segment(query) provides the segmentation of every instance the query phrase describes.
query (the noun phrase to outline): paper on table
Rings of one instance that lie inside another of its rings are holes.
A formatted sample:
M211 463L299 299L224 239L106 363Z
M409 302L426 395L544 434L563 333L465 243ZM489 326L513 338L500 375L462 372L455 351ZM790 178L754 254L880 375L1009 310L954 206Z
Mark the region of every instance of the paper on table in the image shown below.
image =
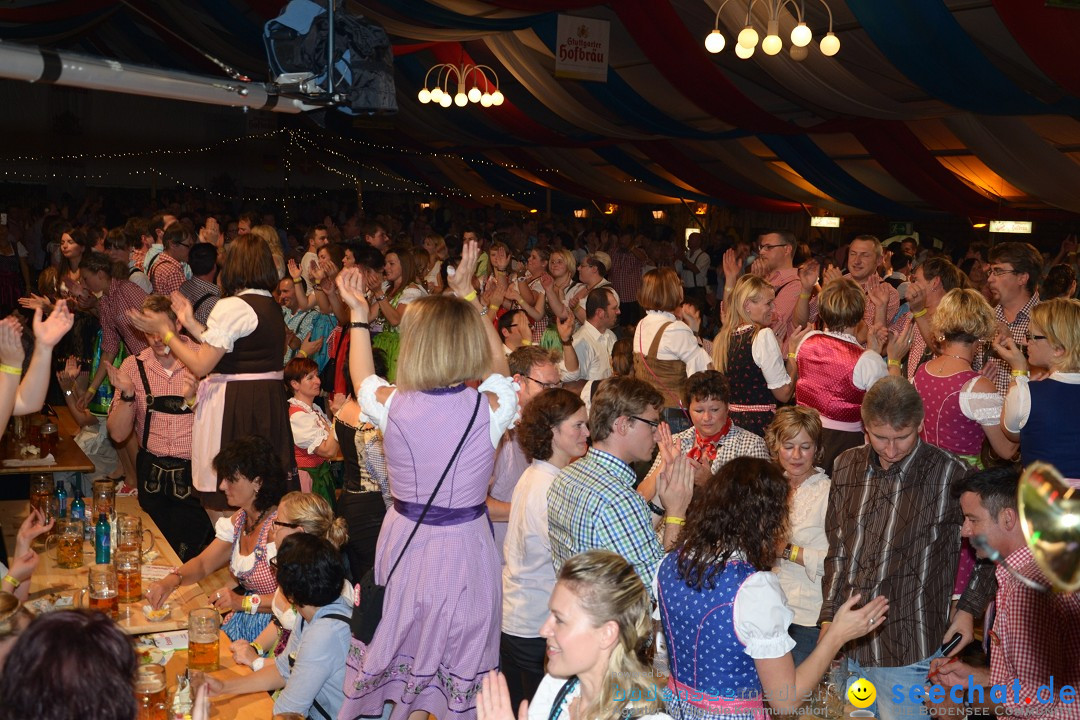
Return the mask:
M183 650L188 648L188 634L186 630L149 634L142 637L150 641L158 648L165 651L172 650Z
M162 566L146 564L141 566L141 574L143 581L152 582L162 579L171 573L172 568L168 566Z
M2 464L6 467L24 467L48 465L55 465L57 462L51 453L44 457L35 457L24 459L5 459Z

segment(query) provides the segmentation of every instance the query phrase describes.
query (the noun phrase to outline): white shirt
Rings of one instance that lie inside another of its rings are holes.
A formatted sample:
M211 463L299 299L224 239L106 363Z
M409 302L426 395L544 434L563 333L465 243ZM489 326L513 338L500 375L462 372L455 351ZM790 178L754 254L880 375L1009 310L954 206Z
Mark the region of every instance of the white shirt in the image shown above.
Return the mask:
M610 329L600 333L596 327L587 320L574 334L572 340L573 346L579 362L579 369L574 373L565 373L562 377L563 381L579 379L590 380L600 380L612 376L611 359L611 352L617 338Z
M1012 433L1018 433L1026 424L1030 416L1031 406L1030 391L1028 385L1030 379L1026 376L1018 376L1015 383L1009 390L1004 402L1004 407L1002 411L1002 422L1006 430ZM1045 381L1056 381L1069 384L1080 384L1080 373L1053 372Z
M549 720L555 700L567 680L566 678L558 678L547 673L542 680L528 706L528 720ZM566 695L562 711L556 715L556 720L571 720L567 709L572 701L580 695L581 691L580 681L573 690ZM637 718L637 720L673 720L670 715L663 713L655 713ZM657 686L656 691L658 695L664 688ZM615 678L612 681L617 683L619 679Z
M684 287L689 288L704 288L707 283L707 271L710 265L710 259L708 254L699 248L687 256L686 262L680 260L675 263L675 268L680 274Z
M256 563L256 554L253 552L247 555L242 555L240 551L240 543L235 541L237 532L231 515L219 518L215 524L215 531L216 539L231 544L232 548L229 567L233 574L250 571ZM276 544L269 538L265 546L266 557L267 563L276 557ZM273 537L272 531L267 537Z
M214 305L207 320L207 328L203 335L203 341L212 346L229 352L233 352L235 340L250 334L258 327L258 317L254 310L241 296L249 294L261 295L272 298L270 291L246 289L233 296L222 298Z
M822 582L824 563L829 547L824 525L826 516L831 481L821 468L816 468L816 472L807 478L793 494L789 511L790 543L799 546L798 559L802 559L803 565L791 561L780 559L775 569L788 606L794 613L794 624L810 627L816 626L822 601Z
M790 376L787 371L779 343L774 332L771 327L765 327L758 331L753 340L751 348L752 359L761 370L766 382L767 387L771 390L779 388L791 382Z
M306 284L306 290L307 294L314 294L315 290L315 286L311 276L312 269L318 262L317 254L309 251L302 256L300 265L301 275Z
M657 352L657 360L682 360L686 365L686 373L688 377L698 372L706 370L711 363L711 357L699 344L692 330L684 323L676 319L672 313L650 310L638 324L633 341L633 351L647 357L654 337L659 328L666 323L672 323L665 330Z
M297 398L289 398L289 404L301 408L304 412L290 414L290 425L295 445L313 454L329 436L331 431L330 421L320 407L313 405L309 406Z
M548 512L547 493L559 469L545 460L534 460L521 475L513 492L510 513L504 546L502 631L510 635L528 638L539 637L539 630L548 615L547 603L556 581L554 572L548 528Z

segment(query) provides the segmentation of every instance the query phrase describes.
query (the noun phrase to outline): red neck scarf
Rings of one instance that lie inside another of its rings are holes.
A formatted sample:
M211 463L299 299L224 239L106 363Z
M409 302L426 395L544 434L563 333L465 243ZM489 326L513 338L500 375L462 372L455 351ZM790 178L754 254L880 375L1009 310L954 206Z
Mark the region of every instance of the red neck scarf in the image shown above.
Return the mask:
M688 453L689 458L696 461L711 461L715 460L717 452L717 446L724 436L726 436L732 427L732 421L729 417L719 432L709 437L702 437L699 432L695 429L695 442L693 447Z

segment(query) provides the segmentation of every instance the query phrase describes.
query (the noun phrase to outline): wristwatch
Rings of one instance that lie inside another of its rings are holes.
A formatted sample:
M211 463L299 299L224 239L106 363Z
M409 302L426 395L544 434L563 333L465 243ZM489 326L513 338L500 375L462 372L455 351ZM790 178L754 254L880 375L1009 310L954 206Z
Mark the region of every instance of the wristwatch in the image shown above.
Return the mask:
M135 395L133 392L129 394L126 394L122 392L119 395L120 400L127 403L132 403L135 399Z
M785 548L781 556L782 559L789 560L792 549L791 543L788 543Z
M265 658L261 657L257 657L251 664L251 667L254 672L258 672L264 667L265 663Z

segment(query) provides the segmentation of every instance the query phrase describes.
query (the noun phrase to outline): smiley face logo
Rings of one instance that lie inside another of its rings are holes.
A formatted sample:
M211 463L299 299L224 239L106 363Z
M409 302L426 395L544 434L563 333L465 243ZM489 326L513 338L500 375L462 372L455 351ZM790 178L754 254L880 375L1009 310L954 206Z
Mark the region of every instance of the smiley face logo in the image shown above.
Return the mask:
M870 681L864 678L860 678L848 688L847 695L849 701L855 708L866 708L873 704L876 698L876 688Z

